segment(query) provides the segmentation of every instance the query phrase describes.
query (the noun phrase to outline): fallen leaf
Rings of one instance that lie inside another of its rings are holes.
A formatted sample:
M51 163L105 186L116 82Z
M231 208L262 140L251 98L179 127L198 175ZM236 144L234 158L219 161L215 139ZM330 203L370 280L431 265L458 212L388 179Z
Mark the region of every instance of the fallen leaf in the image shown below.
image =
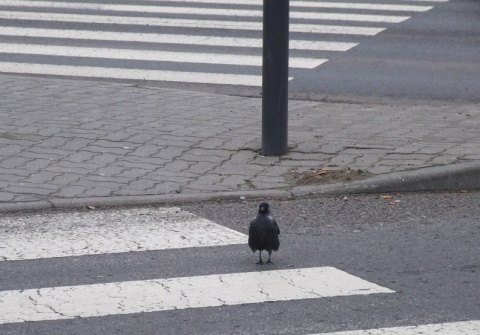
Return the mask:
M381 198L385 200L389 200L393 198L393 195L382 195Z
M315 173L317 175L321 175L329 173L333 170L329 169L323 168L325 169L316 170Z

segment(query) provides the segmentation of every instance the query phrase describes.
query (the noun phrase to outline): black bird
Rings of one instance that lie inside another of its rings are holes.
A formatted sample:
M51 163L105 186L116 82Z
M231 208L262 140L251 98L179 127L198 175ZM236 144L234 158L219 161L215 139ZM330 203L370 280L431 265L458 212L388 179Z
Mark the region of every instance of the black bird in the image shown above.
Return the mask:
M280 231L278 225L270 211L268 203L261 203L259 206L259 210L255 219L251 221L249 228L249 233L248 244L253 252L259 251L260 255L259 262L256 264L263 264L261 254L262 250L266 250L269 254L267 264L272 264L270 258L273 250L278 251L280 243L279 238Z

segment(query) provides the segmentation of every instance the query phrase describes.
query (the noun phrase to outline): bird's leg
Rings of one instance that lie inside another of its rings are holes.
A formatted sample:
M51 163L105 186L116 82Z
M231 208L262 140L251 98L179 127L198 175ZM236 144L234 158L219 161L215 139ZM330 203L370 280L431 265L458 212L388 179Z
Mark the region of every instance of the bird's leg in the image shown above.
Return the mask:
M272 263L270 259L272 252L273 251L268 251L269 255L269 257L266 263L267 264L273 264L273 261Z
M255 263L258 264L263 264L263 262L261 256L261 249L259 252L260 257L259 258L259 262Z

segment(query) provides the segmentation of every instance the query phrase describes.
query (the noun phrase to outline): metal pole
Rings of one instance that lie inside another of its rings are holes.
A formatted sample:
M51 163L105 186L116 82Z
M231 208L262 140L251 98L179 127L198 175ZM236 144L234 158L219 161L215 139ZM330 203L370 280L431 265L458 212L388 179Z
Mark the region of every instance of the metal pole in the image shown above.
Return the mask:
M263 0L263 52L262 97L262 155L281 155L287 153L288 121L288 78L289 24L289 0Z

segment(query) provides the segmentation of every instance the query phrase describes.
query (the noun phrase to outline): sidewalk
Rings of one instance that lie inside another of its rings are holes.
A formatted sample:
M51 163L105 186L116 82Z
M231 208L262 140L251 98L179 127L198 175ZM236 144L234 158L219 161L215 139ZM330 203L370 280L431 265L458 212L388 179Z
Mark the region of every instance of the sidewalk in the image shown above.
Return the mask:
M294 187L325 181L331 183L336 181L332 170L340 170L337 176L350 178L359 172L361 178L380 176L385 180L396 178L398 172L433 167L461 166L466 162L470 168L480 162L480 104L465 105L397 106L289 101L289 153L281 157L264 157L259 154L261 143L261 99L132 86L127 84L104 83L76 80L52 79L0 74L0 107L0 208L35 208L35 204L50 204L73 201L95 204L104 199L128 199L142 203L143 196L159 196L183 199L199 195L226 194L289 194ZM480 168L473 171L477 176L480 172Z

